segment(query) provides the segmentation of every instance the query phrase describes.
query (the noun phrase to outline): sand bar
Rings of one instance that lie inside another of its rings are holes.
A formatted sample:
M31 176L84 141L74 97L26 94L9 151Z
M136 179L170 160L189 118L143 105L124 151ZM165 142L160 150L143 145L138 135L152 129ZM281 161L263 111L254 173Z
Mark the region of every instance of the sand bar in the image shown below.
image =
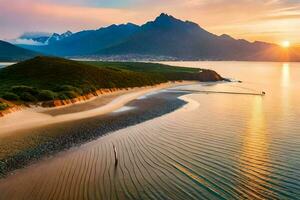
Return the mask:
M39 107L35 108L29 108L6 116L0 119L0 131L1 129L0 137L5 136L10 133L12 133L19 130L33 128L63 122L82 119L96 116L112 112L120 108L125 105L125 104L146 94L167 88L195 83L191 81L183 81L185 82L167 83L161 84L156 86L152 86L139 88L130 89L124 93L119 93L119 95L111 95L111 99L106 99L107 104L100 103L99 107L94 108L89 110L85 110L81 112L69 113L63 113L54 116L46 112L42 112L44 109ZM79 104L86 104L93 103L93 100ZM51 110L56 109L62 109L60 108L52 108ZM45 108L44 111L50 110L49 109Z

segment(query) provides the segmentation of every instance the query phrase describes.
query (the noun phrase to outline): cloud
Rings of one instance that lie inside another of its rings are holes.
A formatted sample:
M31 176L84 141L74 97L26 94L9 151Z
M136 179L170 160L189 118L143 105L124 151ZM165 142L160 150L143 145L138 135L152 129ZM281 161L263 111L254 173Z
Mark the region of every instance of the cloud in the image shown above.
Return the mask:
M26 32L24 33L19 37L25 39L31 38L44 37L48 37L52 35L54 33L42 32Z
M20 44L25 45L31 45L40 46L45 45L45 44L35 41L31 39L21 39L20 38L16 39L7 41L13 44L22 45Z

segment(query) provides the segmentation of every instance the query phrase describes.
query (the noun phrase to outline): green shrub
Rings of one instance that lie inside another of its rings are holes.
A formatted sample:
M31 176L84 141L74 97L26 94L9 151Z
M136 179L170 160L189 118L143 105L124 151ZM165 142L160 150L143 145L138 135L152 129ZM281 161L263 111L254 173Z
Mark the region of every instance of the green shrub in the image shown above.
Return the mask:
M20 99L26 102L36 102L37 100L37 98L33 96L33 95L28 92L24 92L20 94Z
M66 100L69 99L67 95L63 92L59 92L61 93L58 93L58 99L62 100Z
M97 89L95 86L91 85L83 85L79 88L81 88L83 92L83 94L92 93L90 92L95 92Z
M107 84L109 89L110 88L116 88L117 87L115 83L113 82L109 82Z
M56 89L56 91L68 91L73 90L74 87L70 85L60 85L62 86L58 86Z
M11 89L12 92L20 96L20 94L24 93L28 93L32 95L37 95L39 92L36 88L22 85L18 86L13 86Z
M19 96L16 94L12 92L7 92L3 94L2 98L9 101L18 101L19 100Z
M61 92L68 91L72 91L81 95L83 94L83 90L79 88L69 85L61 85L63 86L59 86L57 89L57 91Z
M61 100L61 96L62 98L67 97L66 99L72 99L77 97L81 95L73 91L64 91L60 93L59 96Z
M9 105L3 102L0 102L0 110L4 110L9 107Z
M38 100L42 101L46 101L53 100L57 98L57 94L54 92L50 90L41 90L38 95L37 98L38 96Z

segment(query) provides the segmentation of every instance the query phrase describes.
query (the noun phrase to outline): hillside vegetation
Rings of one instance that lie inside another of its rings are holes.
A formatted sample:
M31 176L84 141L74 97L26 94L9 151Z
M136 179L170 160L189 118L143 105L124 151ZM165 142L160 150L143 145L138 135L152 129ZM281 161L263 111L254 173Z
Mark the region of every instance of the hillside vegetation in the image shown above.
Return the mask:
M3 110L7 109L9 106L7 103L3 102L0 101L0 111Z
M218 74L214 71L205 69L182 67L171 66L162 64L154 63L132 62L107 62L87 61L83 63L85 63L102 68L106 68L108 67L114 69L128 70L143 73L158 74L168 81L177 81L188 80L205 82L212 81L218 81L225 80Z
M1 82L0 89L0 97L8 101L23 102L32 102L45 101L59 99L72 99L84 94L91 93L99 89L122 88L138 87L158 84L172 80L189 80L210 81L223 80L215 71L188 68L174 67L164 65L148 63L102 62L80 62L68 60L60 58L48 57L42 57L40 56L5 68L0 70L0 78Z

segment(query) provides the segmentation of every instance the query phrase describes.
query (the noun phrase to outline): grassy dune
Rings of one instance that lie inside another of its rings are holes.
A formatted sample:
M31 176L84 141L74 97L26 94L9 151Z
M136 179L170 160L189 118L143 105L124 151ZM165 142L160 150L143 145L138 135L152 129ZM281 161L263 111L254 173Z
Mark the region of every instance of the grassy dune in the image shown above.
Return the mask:
M85 61L82 63L90 64L101 68L106 67L119 69L128 70L139 72L166 73L175 73L173 72L182 73L195 73L199 72L199 69L195 68L190 68L171 66L162 64L154 63L133 62L111 62L93 61Z
M223 79L216 72L209 70L204 70L189 68L174 67L165 65L149 63L117 62L80 62L68 60L60 58L48 57L37 57L32 59L10 66L0 70L0 78L1 82L0 89L0 97L9 101L20 102L31 102L46 101L58 99L72 99L84 94L91 93L99 89L122 88L138 87L158 84L169 81L182 80L215 81Z
M215 81L224 80L221 76L214 71L206 69L202 69L182 67L171 66L162 64L154 63L131 62L105 62L91 61L87 61L83 62L101 68L106 68L108 67L112 69L128 70L143 73L147 73L158 74L162 76L167 80L170 81L191 80L207 82L208 81Z
M92 92L98 89L105 88L118 88L137 87L161 83L167 81L164 77L157 74L135 72L133 71L109 68L100 68L90 65L74 61L67 60L59 58L37 57L36 58L19 63L0 70L0 78L1 82L0 91L0 96L6 100L19 101L25 101L29 102L42 101L57 99L65 99L74 98L81 95Z

